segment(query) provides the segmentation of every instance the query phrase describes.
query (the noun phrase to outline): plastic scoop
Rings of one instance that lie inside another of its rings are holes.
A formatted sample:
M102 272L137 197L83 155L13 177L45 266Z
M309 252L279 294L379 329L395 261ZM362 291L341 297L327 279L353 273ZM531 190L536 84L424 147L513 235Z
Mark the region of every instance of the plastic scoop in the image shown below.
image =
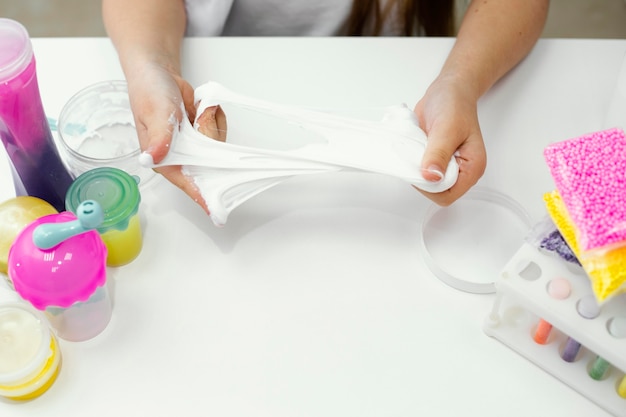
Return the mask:
M91 199L80 204L77 209L77 220L60 223L45 223L36 227L33 232L33 243L40 249L50 249L73 236L95 229L103 222L104 217L104 213L100 205Z
M185 117L175 132L169 152L162 162L155 165L149 154L144 154L139 158L142 165L154 168L169 165L182 165L184 173L193 178L211 212L211 218L216 225L223 225L232 210L253 196L287 179L297 175L346 171L360 171L388 175L399 178L425 191L440 192L450 188L456 181L458 174L458 166L454 157L450 161L442 180L436 183L425 180L421 172L421 161L427 141L425 133L420 129L415 114L404 104L389 108L381 121L370 121L259 100L235 93L214 82L210 82L195 89L195 99L199 104L197 115L201 115L206 108L217 105L230 104L277 118L315 134L322 139L294 149L280 150L256 148L212 140L197 130Z

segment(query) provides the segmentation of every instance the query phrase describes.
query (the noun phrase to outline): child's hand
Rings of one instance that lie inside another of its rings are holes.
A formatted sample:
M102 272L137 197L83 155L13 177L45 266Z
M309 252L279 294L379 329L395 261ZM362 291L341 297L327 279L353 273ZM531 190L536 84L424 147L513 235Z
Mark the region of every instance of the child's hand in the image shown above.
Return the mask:
M421 128L427 133L428 141L422 161L423 176L428 180L437 181L441 179L452 156L455 155L459 166L459 174L458 179L454 186L448 190L440 193L430 193L418 190L439 205L446 206L451 204L459 198L475 184L483 174L486 166L486 154L477 114L477 99L470 89L451 80L438 78L430 86L424 96L417 104L414 110L418 118Z
M178 128L179 124L183 117L189 117L192 122L195 115L193 88L179 76L171 73L157 65L144 65L142 71L135 76L127 76L129 93L141 149L152 157L153 163L160 163L167 154L171 143L174 130ZM167 166L154 169L180 188L209 214L209 209L200 192L191 178L184 175L181 170L181 166ZM223 120L223 113L219 107L213 107L204 112L201 122L203 133L221 134L226 131L218 127L218 120ZM224 140L223 136L219 136L214 139Z
M207 107L197 118L196 123L196 129L201 133L211 138L222 142L226 142L227 132L227 126L226 117L220 105Z

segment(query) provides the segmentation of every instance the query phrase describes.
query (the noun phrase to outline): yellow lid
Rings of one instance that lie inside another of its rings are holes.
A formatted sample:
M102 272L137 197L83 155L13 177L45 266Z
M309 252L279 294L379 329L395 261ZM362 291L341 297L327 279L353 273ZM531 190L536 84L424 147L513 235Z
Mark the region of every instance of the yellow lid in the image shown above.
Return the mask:
M18 196L0 203L0 273L7 274L8 264L8 253L11 246L16 237L22 229L33 221L45 215L56 214L57 210L50 204L40 198L29 196Z

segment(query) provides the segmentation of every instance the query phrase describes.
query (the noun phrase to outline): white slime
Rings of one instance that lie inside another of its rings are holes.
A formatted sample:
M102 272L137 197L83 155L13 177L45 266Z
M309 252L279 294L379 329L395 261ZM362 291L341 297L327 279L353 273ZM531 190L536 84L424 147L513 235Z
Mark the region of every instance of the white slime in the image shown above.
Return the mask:
M304 129L319 135L326 140L313 142L294 149L284 150L262 149L213 140L201 133L184 117L174 134L168 155L158 164L154 164L148 155L142 155L139 162L150 168L172 165L182 165L184 173L193 179L210 211L212 221L217 225L224 225L231 211L253 196L296 175L348 171L358 171L375 173L397 177L427 192L442 192L453 186L458 176L458 164L453 156L442 180L435 183L425 180L422 174L421 163L427 140L425 133L419 128L415 114L404 104L390 107L380 121L361 120L329 113L273 103L252 98L233 92L214 82L209 82L195 89L195 101L200 104L196 115L201 115L206 108L217 105L230 104L283 119Z

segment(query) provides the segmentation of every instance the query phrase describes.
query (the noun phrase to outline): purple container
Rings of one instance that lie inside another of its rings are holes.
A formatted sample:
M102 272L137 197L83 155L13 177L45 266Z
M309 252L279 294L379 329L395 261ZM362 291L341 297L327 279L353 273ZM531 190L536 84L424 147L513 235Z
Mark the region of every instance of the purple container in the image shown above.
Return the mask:
M29 195L43 199L60 211L65 209L64 202L66 192L73 180L63 163L56 148L41 101L36 72L36 65L31 42L27 31L21 24L10 19L0 18L0 138L10 159L16 195Z

